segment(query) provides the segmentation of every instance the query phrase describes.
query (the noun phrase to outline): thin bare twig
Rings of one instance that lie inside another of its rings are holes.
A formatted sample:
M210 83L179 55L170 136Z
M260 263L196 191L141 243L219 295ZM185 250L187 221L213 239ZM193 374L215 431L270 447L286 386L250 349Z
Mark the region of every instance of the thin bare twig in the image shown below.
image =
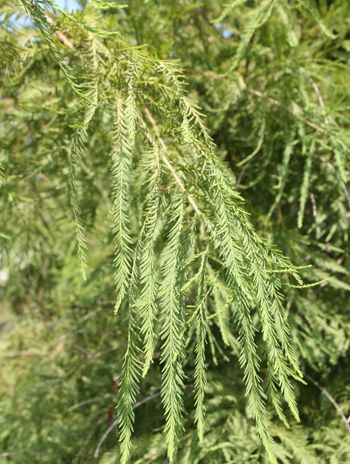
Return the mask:
M60 41L70 48L71 50L75 51L75 48L71 41L60 31L58 30L55 32L58 37ZM53 25L54 23L54 21L47 13L43 12L44 15L48 23L48 24Z
M82 446L78 452L78 455L82 454L82 453L91 440L95 432L95 428L101 423L104 417L104 415L100 416L93 431L91 432L85 440Z
M172 174L176 182L180 188L187 196L189 201L198 215L201 215L201 212L194 200L187 190L171 164L165 155L166 148L165 144L163 140L160 136L158 128L153 118L148 109L145 106L144 110L148 119L151 123L157 136L158 136L164 152L161 153L162 160L166 165ZM157 147L157 143L149 133L142 128L146 136L153 146Z
M311 191L310 196L312 204L313 211L313 215L316 219L317 215L317 208L314 194Z
M102 309L104 308L99 308L95 310L90 312L82 317L82 318L78 323L78 324L83 322L85 321L96 314L104 310Z
M97 358L95 354L89 351L80 345L74 343L71 345L75 348L88 356L94 358L92 359L97 359Z
M108 428L101 438L98 444L94 453L94 457L98 459L99 455L100 449L103 443L112 430L117 426L120 421L120 415ZM142 405L147 402L161 395L161 392L158 392L154 394L149 396L138 402L134 405L132 409L134 410Z
M121 345L115 345L117 346L113 346L110 348L101 352L96 353L95 358L96 356L96 359L103 356L104 355L110 352L117 350L120 346Z
M237 179L235 190L238 190L244 174L249 167L250 164L254 161L257 154L255 156L248 161L241 171L238 178Z
M350 424L347 419L339 405L326 389L323 388L318 382L308 375L304 373L304 377L305 377L309 380L324 394L333 405L338 412L346 426L350 434Z
M311 77L312 76L308 76L309 79L314 89L319 101L321 107L325 110L325 106L323 98L321 93L316 83ZM326 125L329 122L327 117L325 114L325 118L324 120Z
M76 49L73 44L67 36L60 31L58 30L55 32L61 42L71 49L71 50L76 52ZM48 24L52 25L54 24L54 20L44 11L42 10ZM82 60L84 60L84 58L80 53L79 58Z

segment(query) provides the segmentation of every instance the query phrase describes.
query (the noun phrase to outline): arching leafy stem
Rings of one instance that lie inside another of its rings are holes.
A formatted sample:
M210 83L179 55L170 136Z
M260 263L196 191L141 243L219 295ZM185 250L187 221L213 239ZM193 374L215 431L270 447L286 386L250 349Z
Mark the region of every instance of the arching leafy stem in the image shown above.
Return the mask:
M185 361L192 355L195 360L194 385L195 418L200 441L205 433L206 346L214 326L218 325L225 345L233 336L222 318L223 312L234 320L241 365L250 407L256 422L258 431L272 463L277 463L268 429L267 404L268 399L283 422L288 425L281 401L285 400L296 420L298 415L291 379L301 380L302 376L294 353L283 303L281 275L293 276L302 287L297 268L258 235L250 223L241 198L227 169L216 154L214 144L197 108L184 92L184 79L176 62L159 60L142 47L134 47L117 32L104 31L98 27L100 11L107 7L104 2L92 2L88 10L95 20L88 24L59 9L50 0L33 2L22 0L23 5L42 34L42 38L55 58L69 86L75 94L82 118L76 121L69 152L70 191L77 233L79 258L84 275L88 270L84 221L79 204L79 168L85 157L94 156L87 150L90 125L105 114L111 122L112 148L110 153L114 259L116 290L115 312L122 311L129 321L129 332L119 392L120 438L123 464L129 460L134 418L133 408L140 386L141 377L146 375L153 358L154 347L159 346L162 377L161 396L164 409L166 438L170 463L174 462L184 426ZM73 44L62 52L54 34L60 19L83 38L84 47L78 51ZM219 286L228 296L226 304L219 308L216 303ZM262 2L266 11L260 12L262 21L269 15L274 2ZM258 332L262 332L262 346L257 347L256 338ZM49 24L45 7L55 17Z

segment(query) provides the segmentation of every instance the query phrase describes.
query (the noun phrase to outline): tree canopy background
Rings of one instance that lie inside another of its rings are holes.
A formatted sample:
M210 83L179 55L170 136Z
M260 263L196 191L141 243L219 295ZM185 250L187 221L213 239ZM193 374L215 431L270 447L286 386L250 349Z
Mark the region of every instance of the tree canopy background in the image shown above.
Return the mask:
M110 463L129 462L224 463L350 463L349 260L350 193L348 188L350 139L349 134L350 93L349 88L350 8L347 1L276 0L217 2L131 0L127 2L81 1L79 9L70 14L50 1L0 2L1 92L0 144L2 225L1 230L1 309L0 462L33 463Z

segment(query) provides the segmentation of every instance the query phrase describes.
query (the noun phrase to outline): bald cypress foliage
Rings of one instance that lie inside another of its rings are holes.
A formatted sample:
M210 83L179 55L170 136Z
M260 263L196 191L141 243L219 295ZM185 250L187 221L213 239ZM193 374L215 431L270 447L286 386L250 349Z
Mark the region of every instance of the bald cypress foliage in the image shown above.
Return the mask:
M15 323L3 327L5 357L29 352L29 363L14 374L20 379L13 396L19 410L30 388L38 402L25 407L29 425L45 412L53 396L49 422L56 423L61 435L51 452L52 424L35 440L19 421L3 441L6 451L23 460L20 442L32 459L86 461L99 458L101 462L229 462L312 463L325 454L327 462L342 462L349 454L335 443L348 443L347 427L341 417L322 418L322 429L317 431L307 422L308 409L315 410L314 393L327 391L313 376L340 371L349 346L346 292L350 289L347 266L349 203L347 180L349 164L347 65L347 20L340 26L333 18L348 17L341 3L268 1L197 4L193 2L111 2L91 1L72 14L49 0L31 2L22 0L20 6L1 3L2 97L1 171L3 204L2 261L11 276L3 291L6 302L29 327L27 334ZM63 392L44 382L44 401L40 404L40 382L26 387L40 352L39 374L57 380ZM77 444L71 442L68 422L72 417ZM346 400L338 409L347 411Z

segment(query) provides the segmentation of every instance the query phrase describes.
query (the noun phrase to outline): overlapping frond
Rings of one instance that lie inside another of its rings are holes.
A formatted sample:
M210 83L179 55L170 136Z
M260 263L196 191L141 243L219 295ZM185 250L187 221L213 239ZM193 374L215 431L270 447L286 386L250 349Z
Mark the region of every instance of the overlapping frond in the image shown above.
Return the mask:
M205 362L206 358L205 349L208 327L208 324L206 310L207 300L206 279L206 268L209 250L207 249L201 259L201 263L199 271L199 282L196 306L194 310L194 322L196 326L195 333L196 339L195 354L196 352L195 365L195 370L194 375L195 383L194 387L195 391L195 404L196 406L195 419L197 426L199 440L202 444L205 430L205 407L204 403L205 395L206 377L205 373L206 367Z
M139 388L141 369L140 361L138 356L139 352L137 330L135 324L135 315L131 307L129 314L128 342L123 361L122 372L120 382L120 387L118 393L118 404L117 409L120 419L119 425L120 435L121 463L126 464L130 458L131 440L135 415L133 408L135 404Z
M143 376L146 375L152 360L154 345L154 331L156 312L156 303L158 283L157 278L156 259L154 249L155 243L156 225L158 217L158 213L160 197L158 180L159 172L155 171L150 180L151 191L147 200L146 211L144 223L144 235L142 248L140 254L140 283L142 287L138 303L138 308L142 322L141 328L141 332L144 338L144 352L145 360L143 370Z
M126 314L128 322L128 342L123 362L118 398L118 406L122 463L126 463L130 456L134 419L134 409L141 382L153 362L155 347L159 347L159 360L161 371L161 400L164 408L166 441L170 462L174 463L184 428L185 363L192 357L194 364L194 387L195 421L200 442L205 438L205 393L207 386L207 363L211 354L217 364L216 350L227 360L222 346L229 346L239 357L249 403L260 436L272 462L276 462L266 417L268 398L282 420L287 423L282 405L283 397L297 420L298 416L291 379L300 379L301 374L292 348L291 338L282 303L280 274L289 271L299 280L297 269L263 241L251 226L233 178L215 153L215 147L198 107L185 93L182 75L175 62L159 60L140 47L133 47L118 36L103 31L65 13L65 20L72 23L86 39L85 49L75 62L84 70L84 79L90 83L82 98L85 114L82 122L76 124L69 150L69 171L73 211L76 223L79 259L84 274L86 266L84 229L79 202L78 170L85 157L94 157L87 149L89 142L89 127L95 116L111 127L111 202L113 259L116 291L115 313L122 307L121 317ZM69 84L77 95L81 95L81 87L73 77L77 74L64 63L45 18L44 10L23 1L42 33ZM264 0L254 14L237 51L234 67L240 61L256 29L269 18L276 2ZM280 191L275 206L281 197L294 141L292 135L287 143L281 171ZM255 152L246 159L247 164L259 151L265 137L262 129ZM263 346L262 354L258 356L258 342Z
M79 301L67 319L67 332L50 359L67 356L67 365L79 366L75 378L85 386L78 389L72 380L71 396L85 399L68 410L83 411L74 425L80 432L86 427L85 446L91 448L97 439L96 457L118 428L120 447L102 458L105 462L164 462L167 454L170 462L299 462L308 464L321 455L328 462L343 462L348 456L348 444L335 421L330 445L324 443L330 432L303 427L304 439L299 439L295 390L307 414L320 406L307 398L307 387L301 385L301 370L315 369L319 379L334 371L350 349L345 299L349 288L348 257L350 196L347 182L349 167L348 21L342 20L346 11L343 1L280 0L210 2L194 3L133 1L133 6L94 0L72 14L49 0L22 1L24 9L0 0L1 96L1 154L0 181L3 200L1 267L9 266L9 276L1 271L0 291L16 307L32 298L42 308L42 295L50 299L48 319L60 305ZM1 439L11 453L34 448L37 437L16 442L17 431ZM61 440L64 459L85 460L81 451ZM313 263L313 270L295 266L264 239L276 243L294 261ZM87 242L92 271L83 285L76 270L78 260L84 277L87 273ZM101 368L115 375L114 394ZM78 316L91 306L72 333L72 315ZM108 410L108 428L100 438L96 432L106 425L101 414ZM78 256L69 219L74 215ZM114 304L117 315L113 323L106 309ZM117 417L113 418L112 397L117 393ZM65 395L57 395L61 409L66 412ZM148 418L134 424L143 407ZM18 24L25 10L33 20ZM13 349L9 363L14 356L31 354ZM72 203L67 213L67 183ZM276 426L278 417L291 431ZM180 57L184 71L170 57ZM12 427L29 429L22 420ZM10 287L2 287L3 279L10 278ZM3 328L2 334L8 337L12 327ZM192 76L187 86L185 74ZM245 391L248 408L242 398Z
M131 122L126 119L125 110L126 104L121 98L117 101L115 129L115 150L112 154L113 165L112 170L114 197L114 210L113 208L114 222L113 232L115 239L115 252L114 265L116 272L116 283L117 299L114 311L118 310L127 290L131 264L131 243L129 228L129 217L127 213L129 205L128 197L129 179L131 172L132 152L132 148L128 133L127 124ZM130 106L128 109L130 117Z
M167 243L162 255L162 281L160 287L161 318L162 322L161 343L162 352L161 361L163 368L162 399L166 418L165 432L167 437L169 458L173 462L183 427L183 420L184 408L183 401L184 379L183 363L184 355L184 314L179 302L180 296L176 283L178 278L179 260L181 245L181 235L184 218L184 201L182 195L177 195L177 199L174 203L169 221L170 227Z

